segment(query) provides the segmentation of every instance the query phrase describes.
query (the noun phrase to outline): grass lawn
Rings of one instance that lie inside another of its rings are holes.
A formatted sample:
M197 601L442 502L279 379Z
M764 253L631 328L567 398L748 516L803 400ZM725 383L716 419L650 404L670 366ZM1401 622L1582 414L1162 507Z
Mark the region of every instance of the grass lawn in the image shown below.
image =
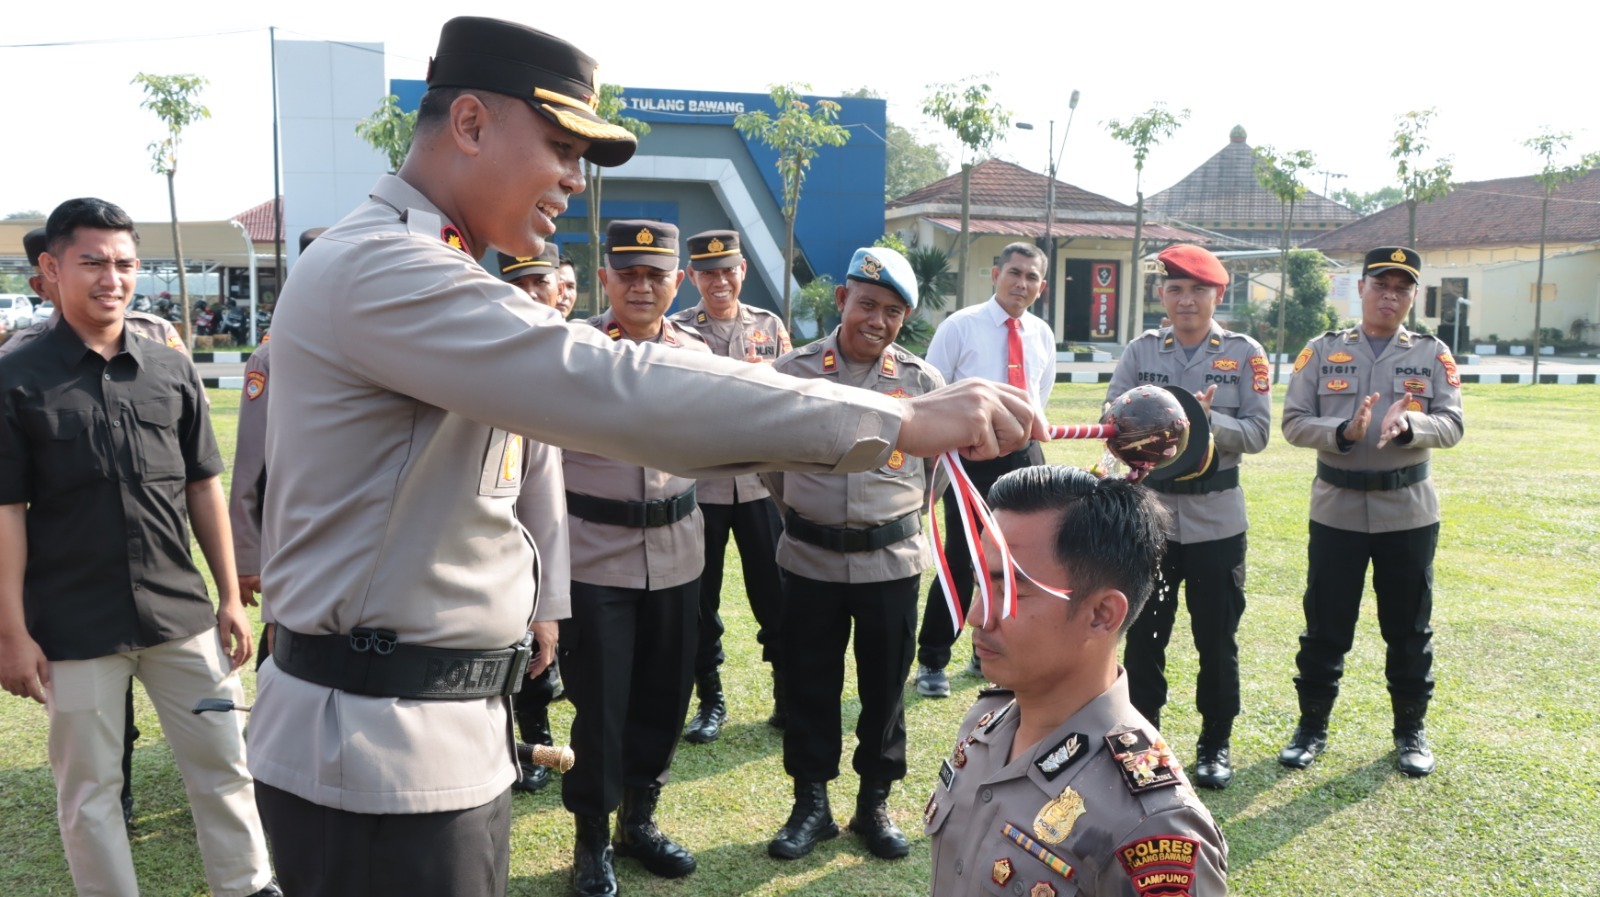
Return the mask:
M1225 792L1202 792L1230 841L1231 889L1241 895L1592 895L1600 892L1600 697L1600 472L1593 458L1600 431L1600 389L1582 386L1467 385L1465 441L1434 465L1445 514L1436 567L1436 696L1428 728L1440 765L1433 776L1414 781L1395 772L1380 638L1368 596L1326 753L1306 772L1285 771L1274 758L1294 725L1293 657L1298 634L1312 453L1275 440L1244 469L1251 516L1249 603L1240 635L1245 709L1234 730L1235 784ZM659 813L662 827L697 853L701 869L678 882L652 879L630 860L618 864L627 895L926 894L928 847L920 832L920 812L978 681L957 675L947 701L908 696L910 778L891 798L892 811L914 840L909 860L876 861L848 833L793 863L769 860L764 845L787 816L791 785L782 771L780 735L764 725L771 694L731 546L724 610L732 720L719 743L681 747ZM0 694L0 896L72 894L56 826L43 708ZM206 893L182 786L149 703L140 691L133 787L138 809L130 834L143 893L152 897ZM511 895L564 895L573 827L554 787L515 799ZM1168 664L1176 695L1164 714L1168 739L1188 760L1198 728L1192 704L1194 657L1181 615ZM1049 413L1057 424L1095 421L1104 387L1062 384L1056 387ZM219 439L231 459L237 393L216 392L214 409ZM1092 443L1068 442L1047 447L1050 460L1087 466L1099 456ZM831 789L837 814L847 819L857 782L849 772ZM570 704L553 708L559 741L571 722ZM850 676L844 697L848 728L855 720Z

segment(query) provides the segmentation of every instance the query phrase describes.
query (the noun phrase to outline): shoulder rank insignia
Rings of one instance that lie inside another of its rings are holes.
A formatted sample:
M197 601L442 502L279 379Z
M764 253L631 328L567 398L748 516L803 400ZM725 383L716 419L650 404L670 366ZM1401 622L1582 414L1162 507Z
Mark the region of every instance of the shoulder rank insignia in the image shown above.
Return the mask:
M1353 328L1344 333L1344 342L1347 344L1355 344L1361 341L1360 333L1358 328Z
M1129 727L1114 730L1106 736L1106 743L1120 766L1130 792L1137 793L1180 783L1180 766L1164 741L1157 735L1153 739L1141 730Z
M245 395L248 400L254 400L263 394L266 387L267 377L265 373L258 370L247 372L244 390Z
M1037 759L1035 763L1047 780L1052 780L1084 754L1087 744L1087 737L1080 733L1070 733L1045 754Z
M699 325L707 324L708 318L708 314L703 310L697 313L695 317L695 323Z
M1010 880L1014 873L1013 866L1009 858L1002 858L995 861L992 868L991 877L995 884L1002 886L1006 885Z
M1217 347L1221 345L1221 341L1218 337L1212 336L1209 340L1209 344L1214 347Z
M1438 355L1437 358L1441 363L1445 371L1446 379L1450 386L1457 387L1461 386L1461 381L1457 366L1452 354L1447 350Z
M1038 812L1033 822L1033 832L1035 837L1048 844L1059 845L1069 836L1076 821L1085 812L1084 799L1068 784L1058 796L1045 804Z
M1339 351L1329 355L1327 359L1330 363L1341 364L1349 362L1353 360L1353 356L1348 353L1343 351Z
M262 335L260 340L260 344L264 345L270 341L270 331Z
M669 324L663 323L661 335L661 341L665 344L671 346L678 346L679 342L673 329Z
M622 336L622 331L620 325L616 322L611 322L606 329L607 335L614 341L619 341Z
M837 367L837 358L833 349L824 350L822 362L822 371L825 373L831 373L836 371Z
M1313 349L1308 345L1301 350L1294 363L1293 372L1297 374L1303 369L1313 356Z
M897 363L893 351L891 350L884 353L880 370L880 375L888 377L897 377Z
M1409 332L1402 329L1397 335L1400 345L1405 346L1411 345L1412 340L1411 335Z
M995 728L1015 705L1015 699L1000 709L987 712L979 720L974 728L983 730L986 734Z
M1175 341L1174 337L1169 335L1164 339L1163 343L1163 347L1169 348L1174 345Z
M452 225L444 225L440 232L440 239L453 248L466 252L468 251L462 234L459 229Z
M1233 371L1239 369L1239 362L1235 359L1217 359L1212 362L1212 367L1217 370L1226 371Z

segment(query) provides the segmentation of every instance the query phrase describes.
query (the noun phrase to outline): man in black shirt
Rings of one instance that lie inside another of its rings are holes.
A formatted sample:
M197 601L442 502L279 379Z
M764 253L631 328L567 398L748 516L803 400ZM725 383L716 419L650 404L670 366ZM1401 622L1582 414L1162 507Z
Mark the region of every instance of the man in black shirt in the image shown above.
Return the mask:
M198 698L244 699L235 671L251 654L250 633L238 592L219 473L223 468L195 370L174 350L126 331L123 318L139 266L136 231L124 211L99 199L75 199L60 205L48 219L42 273L57 288L64 325L0 360L0 628L0 686L46 705L50 721L49 758L57 783L61 833L76 888L81 893L138 894L119 799L125 690L130 676L138 675L157 710L188 790L210 890L220 897L276 895L245 761L241 720L236 714L191 714ZM221 594L215 612L188 551L191 522Z

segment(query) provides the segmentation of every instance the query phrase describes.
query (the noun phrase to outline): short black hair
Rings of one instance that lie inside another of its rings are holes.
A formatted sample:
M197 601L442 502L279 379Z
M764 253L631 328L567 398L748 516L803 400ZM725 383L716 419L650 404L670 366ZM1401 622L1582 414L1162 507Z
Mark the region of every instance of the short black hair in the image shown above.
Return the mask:
M325 227L317 227L308 229L302 232L299 238L299 252L304 253L309 245L322 235L328 229Z
M36 270L39 266L39 258L47 248L47 241L45 228L41 227L28 231L23 238L23 244L29 264Z
M487 89L455 87L430 88L423 94L418 107L414 133L420 133L437 128L448 119L452 104L461 96L469 93L479 98L492 113L498 115L504 107L504 102L516 98Z
M1042 277L1048 274L1049 262L1044 252L1032 243L1018 241L1005 246L1000 253L996 267L1004 267L1011 256L1020 255L1039 261Z
M1101 478L1083 469L1057 465L1041 465L1014 470L997 480L987 496L991 509L1016 513L1061 512L1055 540L1055 555L1071 579L1071 589L1082 594L1106 587L1116 588L1128 598L1128 612L1120 631L1124 634L1138 617L1153 589L1164 549L1167 512L1150 490L1118 478Z
M71 242L79 228L127 231L137 247L139 236L133 221L124 210L114 204L97 198L86 197L67 200L56 207L48 217L45 229L45 240L48 251L57 256Z
M557 267L566 266L576 268L574 261L571 257L563 253L559 257Z

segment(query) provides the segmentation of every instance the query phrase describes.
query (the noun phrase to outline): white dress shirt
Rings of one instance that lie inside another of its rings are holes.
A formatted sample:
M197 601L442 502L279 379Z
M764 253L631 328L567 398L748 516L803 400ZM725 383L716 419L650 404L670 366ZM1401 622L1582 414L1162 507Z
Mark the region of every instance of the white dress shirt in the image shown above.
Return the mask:
M926 359L938 369L948 383L970 378L979 378L1002 383L1008 383L1007 313L992 295L988 302L954 312L939 325L929 346ZM1056 354L1054 337L1046 323L1029 311L1020 317L1024 362L1024 377L1041 409L1045 407L1055 380Z

